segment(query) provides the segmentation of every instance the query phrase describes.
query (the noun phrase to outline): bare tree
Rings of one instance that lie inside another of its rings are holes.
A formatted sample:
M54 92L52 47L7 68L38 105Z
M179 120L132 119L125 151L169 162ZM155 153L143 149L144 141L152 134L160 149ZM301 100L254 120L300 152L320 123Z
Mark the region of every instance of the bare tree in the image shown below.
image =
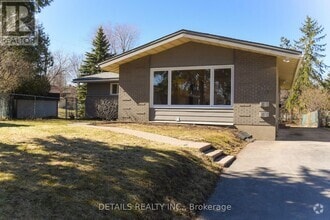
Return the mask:
M317 111L315 110L326 111L330 111L330 92L324 89L324 90L319 89L321 88L308 88L304 90L303 90L300 98L305 105L305 110L308 112Z
M110 23L106 25L103 28L108 40L110 44L110 54L117 54L117 49L118 51L117 44L117 40L115 36L114 25L113 27Z
M111 51L109 51L113 54L123 53L133 48L136 44L139 37L139 32L138 28L132 25L126 24L118 24L114 26L110 24L109 24L104 27L104 29L110 43Z
M74 54L70 55L66 54L62 51L57 51L53 53L54 61L54 65L48 70L48 74L47 75L51 85L55 86L59 89L60 93L61 95L65 89L71 81L72 79L77 77L82 60L82 57L78 55Z
M75 54L71 54L71 56L69 58L69 69L68 73L67 80L71 82L74 78L76 78L80 75L80 71L79 70L81 65L83 61L83 56L81 55Z
M25 79L28 79L31 75L33 68L31 64L25 61L24 62L24 57L19 52L15 51L8 50L5 48L0 48L0 93L10 93L15 91L21 84Z
M53 65L48 71L47 75L50 82L52 86L56 86L61 94L62 94L67 84L66 78L68 70L69 70L69 56L61 51L57 51L53 53L54 64Z

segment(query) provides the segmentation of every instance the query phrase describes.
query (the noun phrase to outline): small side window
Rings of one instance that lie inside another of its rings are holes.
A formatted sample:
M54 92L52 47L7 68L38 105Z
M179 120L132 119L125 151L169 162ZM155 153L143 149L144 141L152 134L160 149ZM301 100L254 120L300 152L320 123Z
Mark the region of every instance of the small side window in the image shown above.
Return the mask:
M119 87L118 83L111 83L110 86L110 95L118 95L119 91Z

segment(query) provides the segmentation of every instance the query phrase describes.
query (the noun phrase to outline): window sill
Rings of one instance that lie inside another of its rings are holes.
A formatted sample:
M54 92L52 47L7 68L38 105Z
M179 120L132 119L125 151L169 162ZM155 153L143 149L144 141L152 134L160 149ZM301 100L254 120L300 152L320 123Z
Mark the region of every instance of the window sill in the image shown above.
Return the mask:
M172 105L152 105L154 106L150 106L150 108L169 109L220 109L229 110L233 110L233 106L204 106L206 105L200 106L183 105L176 106Z

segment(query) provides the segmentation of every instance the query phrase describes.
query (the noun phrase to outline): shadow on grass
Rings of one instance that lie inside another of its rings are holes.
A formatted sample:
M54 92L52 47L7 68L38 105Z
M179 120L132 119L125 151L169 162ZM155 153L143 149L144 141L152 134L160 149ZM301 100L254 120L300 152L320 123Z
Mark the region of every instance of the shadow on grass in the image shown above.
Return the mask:
M29 127L29 125L19 124L5 123L1 123L0 121L0 128L13 127Z
M330 183L330 174L329 170L312 170L306 167L301 166L296 176L291 176L284 174L280 174L268 168L260 167L248 173L236 172L228 172L222 175L215 192L209 200L208 204L216 205L219 204L228 204L232 207L230 211L222 212L210 211L206 211L201 214L201 217L207 219L241 219L244 215L244 219L328 219L329 215L330 201L329 197ZM323 214L316 214L313 209L314 205L318 203L324 206Z
M4 218L86 218L147 218L151 219L158 218L170 218L180 215L187 217L191 217L189 210L147 210L143 211L139 209L100 211L99 204L106 203L126 204L131 203L173 203L180 204L180 207L188 207L189 203L201 203L209 196L217 180L217 171L208 169L201 159L187 152L179 153L175 151L156 149L150 149L138 146L109 146L105 143L78 138L74 139L68 139L62 136L53 136L46 139L35 139L34 144L43 148L32 152L24 147L15 145L0 144L1 161L0 166L0 212Z

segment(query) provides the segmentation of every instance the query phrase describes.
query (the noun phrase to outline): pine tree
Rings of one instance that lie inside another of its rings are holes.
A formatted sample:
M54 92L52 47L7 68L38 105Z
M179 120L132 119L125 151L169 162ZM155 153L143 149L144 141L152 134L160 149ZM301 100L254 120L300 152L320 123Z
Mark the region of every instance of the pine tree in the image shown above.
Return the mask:
M37 7L36 8L36 12L41 12L41 9L49 5L50 5L50 3L54 0L36 0L35 2Z
M53 64L53 57L49 49L50 45L50 40L49 36L45 33L44 28L40 23L37 28L38 28L38 44L34 46L26 47L21 47L17 48L20 49L23 53L27 61L34 64L35 68L34 69L36 75L46 75L47 73L48 68L52 66Z
M104 32L102 27L100 27L97 32L95 38L92 43L93 47L91 52L87 52L85 55L85 61L84 59L82 66L81 64L80 71L81 75L79 76L83 76L90 75L100 73L101 71L98 65L100 63L111 57L111 56L110 52L109 54L110 44ZM86 84L82 84L78 86L77 94L78 102L78 113L80 117L84 117L85 115L85 103L87 92L87 88Z
M284 37L281 37L280 42L281 40L280 47L287 49L294 49L294 48L291 43L291 42L288 38Z
M92 43L93 47L91 52L87 52L85 55L85 59L80 69L81 74L83 75L87 75L96 74L100 72L100 68L97 66L99 63L104 61L110 57L109 51L110 47L110 44L104 32L102 27L100 27L97 32L96 36Z
M326 35L323 35L322 33L324 29L317 21L308 16L307 16L302 27L300 29L302 36L298 41L295 41L295 47L299 50L303 51L303 55L302 64L298 72L298 74L291 90L288 98L286 102L286 108L290 111L296 108L302 110L304 106L299 98L303 90L310 87L322 85L322 76L325 72L326 66L322 59L326 56L322 53L326 50L325 49L326 44L321 44L320 41L323 40ZM283 45L283 39L282 42Z
M324 83L324 88L330 92L330 72L329 72L326 79L325 78L323 85Z
M50 43L50 39L48 35L44 31L44 27L40 24L37 26L38 30L38 44L31 46L12 46L7 48L7 51L11 51L21 55L22 60L30 64L32 68L26 70L25 73L26 77L16 89L18 89L13 92L24 94L46 96L50 89L50 83L46 76L48 68L53 65L53 57L49 49ZM38 88L34 89L37 84Z

